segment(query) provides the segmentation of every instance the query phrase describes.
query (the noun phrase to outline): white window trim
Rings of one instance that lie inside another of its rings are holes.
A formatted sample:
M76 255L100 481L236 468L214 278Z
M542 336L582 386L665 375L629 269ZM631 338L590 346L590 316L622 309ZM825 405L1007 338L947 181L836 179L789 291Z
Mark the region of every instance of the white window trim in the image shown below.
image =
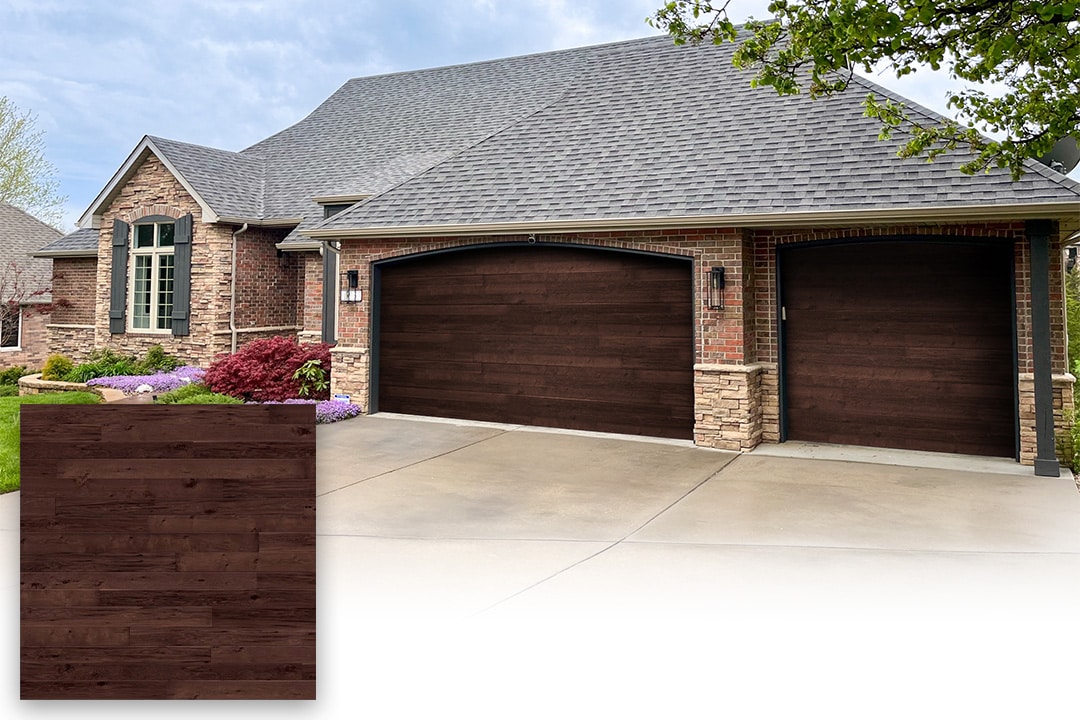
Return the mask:
M175 225L175 221L133 223L129 230L128 292L127 307L127 332L137 334L171 335L172 331L171 327L162 329L156 328L157 312L157 284L161 257L166 255L175 257L175 246L157 247L160 231L158 226L170 224ZM153 258L151 264L150 310L150 328L139 328L134 326L135 312L135 283L137 262L136 257L149 256ZM154 224L154 246L150 248L135 248L136 227ZM174 261L174 283L175 281L175 259Z
M8 347L0 347L0 352L16 352L22 350L23 315L24 309L21 305L17 314L18 322L18 329L16 345Z

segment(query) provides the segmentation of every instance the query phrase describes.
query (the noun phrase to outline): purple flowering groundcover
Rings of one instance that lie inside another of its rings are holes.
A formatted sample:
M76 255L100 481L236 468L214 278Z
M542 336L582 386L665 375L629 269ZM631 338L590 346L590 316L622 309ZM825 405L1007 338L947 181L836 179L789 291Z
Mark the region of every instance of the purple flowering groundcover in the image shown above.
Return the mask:
M205 374L203 369L192 366L184 366L170 372L159 372L151 375L133 376L119 376L105 377L89 380L86 384L90 386L100 386L120 390L128 395L143 393L162 393L177 389L191 383L200 382Z
M192 366L183 366L171 372L160 372L152 375L136 376L117 376L92 379L87 384L120 390L128 395L147 393L162 393L174 390L188 384L200 382L205 374L205 370ZM360 415L360 407L347 401L335 400L318 401L307 399L290 399L282 402L269 402L261 404L316 404L316 422L320 424L331 423Z
M280 402L276 401L266 402L260 404L316 404L316 424L332 423L360 415L360 407L350 402L339 400L331 400L319 401L307 399L290 399Z

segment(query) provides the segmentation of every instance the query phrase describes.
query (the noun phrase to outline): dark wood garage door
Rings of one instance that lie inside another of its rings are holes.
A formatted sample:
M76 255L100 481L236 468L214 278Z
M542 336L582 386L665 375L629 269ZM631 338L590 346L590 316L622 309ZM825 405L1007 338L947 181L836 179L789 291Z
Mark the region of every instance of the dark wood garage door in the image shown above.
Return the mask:
M382 411L677 438L693 437L693 333L691 263L687 260L641 254L551 245L481 247L377 265L379 302L377 410Z
M782 300L786 317L783 323L786 425L787 439L995 456L1015 456L1014 343L1012 296L1012 247L1003 245L888 241L845 245L789 247L780 250Z

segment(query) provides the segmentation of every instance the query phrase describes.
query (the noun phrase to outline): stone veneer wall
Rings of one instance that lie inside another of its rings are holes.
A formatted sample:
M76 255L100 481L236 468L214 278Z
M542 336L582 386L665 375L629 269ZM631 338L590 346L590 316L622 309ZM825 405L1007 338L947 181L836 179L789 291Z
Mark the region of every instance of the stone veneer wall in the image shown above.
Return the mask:
M62 314L55 316L49 330L50 348L80 360L93 348L108 347L121 352L140 354L156 343L183 360L206 366L216 355L230 350L229 312L231 292L232 234L239 226L201 223L201 208L157 158L149 154L102 212L100 240L97 259L55 260L54 269L65 277L57 283L60 296L70 296L71 306ZM114 218L130 224L150 215L179 216L193 214L190 335L177 338L166 332L128 332L114 335L109 332L108 317L112 263L111 235ZM287 229L250 228L238 236L237 308L238 343L275 335L296 336L299 327L300 258L288 253L279 258L274 244L283 238Z
M1075 407L1074 390L1075 377L1070 374L1054 374L1053 379L1053 409L1057 455L1063 462L1071 457L1074 451L1071 432ZM1034 373L1020 373L1019 378L1020 464L1033 465L1037 454L1037 446L1035 426L1034 387Z

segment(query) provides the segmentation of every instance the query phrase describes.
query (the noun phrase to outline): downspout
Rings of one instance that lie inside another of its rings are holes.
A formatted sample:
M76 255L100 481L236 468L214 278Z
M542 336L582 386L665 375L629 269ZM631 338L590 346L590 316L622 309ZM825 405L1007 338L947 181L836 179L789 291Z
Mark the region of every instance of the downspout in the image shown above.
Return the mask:
M231 277L230 302L229 327L231 338L231 348L230 352L235 353L237 348L238 331L235 320L236 314L236 285L237 263L237 236L247 230L249 226L246 221L240 228L232 233Z

